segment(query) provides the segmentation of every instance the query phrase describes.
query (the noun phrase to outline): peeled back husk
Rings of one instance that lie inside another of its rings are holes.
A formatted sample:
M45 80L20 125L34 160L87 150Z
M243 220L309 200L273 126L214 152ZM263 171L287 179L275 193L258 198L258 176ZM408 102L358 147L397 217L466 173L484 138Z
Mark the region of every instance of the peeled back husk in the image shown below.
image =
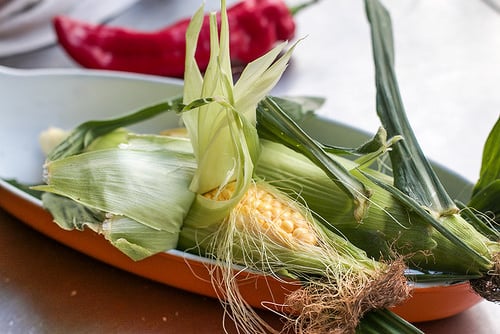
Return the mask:
M93 229L104 234L115 246L134 259L138 260L157 252L175 248L182 223L190 208L195 196L188 188L195 171L196 163L191 154L184 153L184 141L180 140L180 151L173 150L169 141L171 150L158 150L158 143L147 149L141 149L125 144L115 148L91 151L46 163L45 170L46 185L35 187L35 189L63 196L83 205L90 210L101 213L95 217L102 217L102 221L91 224ZM65 206L46 197L44 204L53 214L61 227L68 229L74 228L73 222L64 221L65 211L70 210L71 206ZM155 235L148 243L148 235ZM81 220L83 216L73 211L72 215L78 214ZM141 236L141 241L137 243L137 235Z

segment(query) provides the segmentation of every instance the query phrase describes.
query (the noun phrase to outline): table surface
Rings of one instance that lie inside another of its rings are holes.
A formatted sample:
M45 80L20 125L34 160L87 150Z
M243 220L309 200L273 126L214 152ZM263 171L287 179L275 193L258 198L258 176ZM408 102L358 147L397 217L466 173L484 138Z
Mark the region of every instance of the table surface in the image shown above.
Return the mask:
M61 245L30 229L4 211L0 212L0 333L126 333L149 332L218 333L223 331L223 310L217 301L149 281L101 263ZM471 1L465 2L409 0L399 1L384 1L391 12L395 34L396 68L402 94L410 121L424 151L433 160L448 167L473 183L478 177L483 144L492 126L499 116L500 96L497 89L500 82L500 14L495 10L493 1ZM341 0L320 2L297 15L297 36L306 36L294 54L290 67L274 90L275 94L320 96L328 98L326 104L319 112L322 116L372 132L380 125L375 114L373 69L368 27L361 1ZM108 23L147 30L154 29L191 14L201 1L141 0ZM481 303L455 317L417 325L427 333L493 333L499 329L500 306L485 302ZM78 66L57 46L53 45L33 52L0 58L0 65L24 68L69 68ZM281 322L273 314L261 312L262 316L278 327ZM206 1L208 7L217 8L217 1ZM227 331L234 332L231 323L226 321Z

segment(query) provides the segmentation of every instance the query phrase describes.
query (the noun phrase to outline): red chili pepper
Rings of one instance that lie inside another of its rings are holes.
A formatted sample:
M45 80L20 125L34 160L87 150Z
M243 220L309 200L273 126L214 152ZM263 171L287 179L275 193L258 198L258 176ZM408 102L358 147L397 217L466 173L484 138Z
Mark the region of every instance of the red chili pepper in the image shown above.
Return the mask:
M76 20L65 16L56 16L53 21L54 27L60 44L75 61L84 67L91 68L134 72L175 77L182 77L184 73L185 51L185 35L190 19L184 19L168 27L152 32L143 32L125 28L94 24ZM272 48L277 41L289 40L294 37L295 25L291 12L282 0L245 0L234 5L227 9L230 31L230 47L231 57L233 61L245 64L264 54ZM200 33L196 55L196 59L202 72L206 68L209 58L209 23L208 16L206 16Z

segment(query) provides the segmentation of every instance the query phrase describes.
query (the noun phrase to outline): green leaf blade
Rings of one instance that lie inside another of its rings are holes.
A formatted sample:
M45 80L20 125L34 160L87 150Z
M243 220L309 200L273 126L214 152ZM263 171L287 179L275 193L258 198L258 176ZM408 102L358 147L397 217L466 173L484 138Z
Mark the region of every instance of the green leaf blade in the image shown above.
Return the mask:
M457 212L455 204L449 196L422 151L407 118L397 82L394 65L394 46L392 32L392 24L388 11L376 0L365 0L366 13L370 23L372 40L373 55L376 72L375 78L377 90L376 100L377 104L377 112L382 123L387 132L389 137L402 136L404 139L395 144L390 154L393 168L395 186L402 191L419 202L419 204L432 209L439 213L452 212Z
M159 103L145 107L129 114L108 120L90 121L83 123L73 130L65 140L64 140L49 153L47 160L51 161L77 154L83 151L98 137L104 135L122 127L137 123L156 116L167 111L176 111L180 109L181 102L181 98L176 97L168 100L168 101Z

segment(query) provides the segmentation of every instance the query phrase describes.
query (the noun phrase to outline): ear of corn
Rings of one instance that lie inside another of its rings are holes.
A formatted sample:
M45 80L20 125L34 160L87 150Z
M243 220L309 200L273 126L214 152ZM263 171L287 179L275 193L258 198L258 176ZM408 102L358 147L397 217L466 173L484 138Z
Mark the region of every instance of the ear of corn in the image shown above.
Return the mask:
M360 236L359 230L365 230L364 241L368 238L378 240L373 248L384 249L386 253L395 245L398 252L412 255L413 264L425 268L455 271L498 278L495 273L500 266L498 262L498 242L489 240L462 218L459 214L457 208L446 192L421 151L406 119L399 96L392 66L393 62L392 38L388 14L378 1L366 1L367 14L372 27L372 39L374 46L374 55L377 70L378 107L380 117L389 130L391 136L404 136L405 140L394 143L394 150L390 151L394 169L394 187L381 181L382 177L377 178L355 171L350 172L362 184L375 189L381 188L397 200L398 205L402 205L402 211L406 216L395 218L394 232L375 225L365 229L355 225L365 226L371 210L366 205L364 210L359 211L359 202L353 194L352 189L357 189L341 167L332 169L332 162L326 156L320 145L305 134L283 113L273 99L267 98L262 101L260 125L259 132L267 138L278 141L302 153L327 174L330 179L347 195L355 198L353 210L349 210L348 215L353 211L357 222L363 224L353 224L352 219L338 223L340 230L354 241ZM412 235L415 231L413 225L415 221L419 222L418 228L424 237L415 234L416 239L424 242L413 242L411 238L401 238L401 234ZM330 211L326 213L318 209L314 210L319 214L327 215L331 223L339 218ZM448 261L442 261L451 252L464 256ZM437 266L435 261L429 260L433 256L440 257ZM287 178L279 175L277 179L286 182ZM390 212L388 216L394 219L394 213ZM269 121L274 118L283 122ZM295 190L305 194L300 188ZM388 210L380 210L387 215ZM376 257L377 252L369 252ZM371 204L378 202L370 199ZM354 193L363 193L360 189ZM459 263L468 263L461 267Z
M369 255L377 258L381 256L388 257L394 252L411 256L408 260L414 267L427 270L447 271L463 274L486 274L491 268L493 262L478 263L431 226L406 208L388 192L374 184L357 172L355 162L339 158L347 168L369 186L373 191L372 202L364 220L360 223L352 218L352 204L346 194L334 184L324 172L305 157L277 143L262 141L263 148L255 172L262 178L292 193L300 193L302 198L312 210L327 221L327 225L343 234L353 243L367 251ZM459 216L441 217L441 223L448 227L456 235L470 244L473 249L491 259L493 254L498 251L498 243L489 240L474 229ZM387 176L374 171L369 171L379 179L390 181ZM450 256L450 254L462 254L459 256Z
M242 301L239 296L237 283L234 279L234 263L248 268L280 279L285 275L303 281L304 287L289 295L284 305L298 316L292 318L296 332L330 331L340 327L347 332L353 331L362 315L372 309L384 308L398 303L407 298L410 289L403 274L403 267L399 261L389 265L369 259L364 252L345 239L323 228L314 220L310 211L269 184L261 181L252 184L240 201L220 223L208 226L191 221L184 222L178 247L183 250L214 258L219 263L222 272L212 278L223 299L229 303L232 314L242 327L247 327L250 333L263 326L258 320L252 328L247 322L248 316L242 317L241 310ZM203 196L208 200L219 202L229 198L233 190L230 184L223 188L211 191ZM192 207L190 214L197 210Z
M62 159L47 164L47 176L50 186L44 189L66 196L58 196L48 192L42 195L43 205L50 211L55 221L61 228L69 230L76 229L81 230L87 227L101 234L115 246L134 260L140 260L157 253L176 248L180 225L194 198L194 194L187 189L196 165L189 140L184 138L150 135L138 135L130 133L123 129L118 129L98 138L87 146L85 154ZM138 160L148 166L149 170L139 167ZM67 173L72 166L79 166L71 173ZM165 156L176 156L174 160ZM138 206L142 207L141 211L136 210ZM34 187L41 190L45 187Z
M327 331L337 328L353 331L362 315L372 308L386 307L405 299L409 291L400 265L392 266L380 263L368 258L365 253L343 238L323 229L312 217L311 213L270 185L254 179L254 163L260 153L260 145L255 126L257 104L279 78L290 56L291 49L275 61L282 48L283 44L245 68L236 86L228 76L230 72L229 63L224 60L229 58L226 16L223 3L221 18L220 45L217 41L216 21L212 19L210 63L201 83L198 76L194 77L199 95L195 95L189 88L184 103L191 106L193 100L208 102L182 114L199 167L190 188L198 194L183 225L178 248L214 258L222 269L221 275L213 277L213 282L228 305L233 318L247 332L269 330L263 321L252 312L241 298L234 276L234 265L238 264L277 277L284 272L303 281L304 288L291 295L287 303L298 315L294 320L298 330ZM365 297L379 302L368 303Z
M162 151L144 151L116 148L89 152L46 163L46 186L35 187L35 189L65 196L90 208L106 212L116 218L120 217L121 221L128 220L130 225L135 225L135 232L140 227L149 231L156 231L164 237L164 246L175 247L183 220L189 210L195 195L187 188L194 174L196 164L192 156L178 152ZM107 224L114 228L118 226L118 222ZM125 253L130 247L122 242L128 249L121 248ZM138 254L133 253L132 258L138 258ZM159 251L156 247L152 247L155 252ZM143 255L152 255L146 251Z
M476 239L474 234L476 230L467 224L459 214L459 210L457 206L448 194L422 151L406 116L395 73L392 27L389 13L378 0L365 0L365 6L368 20L370 24L377 93L377 112L382 123L390 136L401 135L406 139L395 144L393 149L390 153L391 162L394 170L394 189L390 186L384 186L414 208L421 206L417 211L421 211L420 216L426 218L433 226L437 230L451 242L461 247L464 252L473 259L473 264L482 263L491 267L482 278L472 281L473 288L481 294L491 300L500 301L500 260L499 241L491 242L486 238L482 247L468 242L471 238L481 242L480 237Z

